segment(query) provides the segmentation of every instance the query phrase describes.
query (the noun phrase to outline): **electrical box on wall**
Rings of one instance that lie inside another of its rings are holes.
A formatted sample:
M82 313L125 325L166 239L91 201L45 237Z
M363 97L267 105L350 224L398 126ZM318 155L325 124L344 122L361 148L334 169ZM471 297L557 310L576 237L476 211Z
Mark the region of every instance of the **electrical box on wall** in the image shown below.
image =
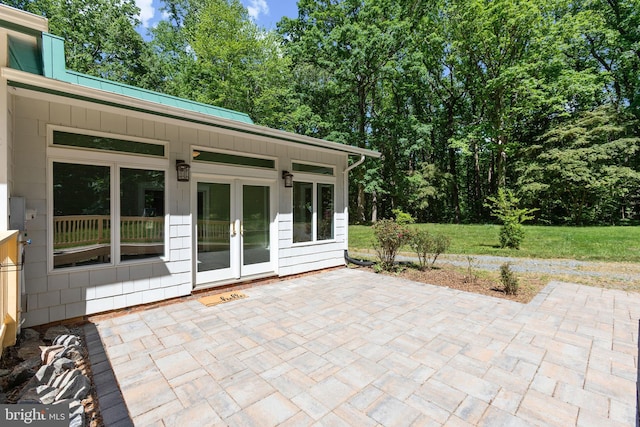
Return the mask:
M10 197L9 202L9 215L10 229L23 231L25 230L26 214L26 202L24 197Z

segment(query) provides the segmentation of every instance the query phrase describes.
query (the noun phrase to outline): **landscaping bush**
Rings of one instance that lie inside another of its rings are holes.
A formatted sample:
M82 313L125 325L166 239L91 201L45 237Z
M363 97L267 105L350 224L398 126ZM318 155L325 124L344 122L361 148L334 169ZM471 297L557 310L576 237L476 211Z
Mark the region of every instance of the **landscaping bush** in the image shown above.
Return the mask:
M393 209L392 212L394 214L396 223L402 225L406 225L415 223L415 219L409 213L405 212L400 209Z
M372 226L376 242L374 246L380 262L380 267L385 270L389 271L394 268L395 260L397 254L399 250L408 240L410 232L404 225L399 224L393 220L385 219L377 222Z
M501 281L503 285L505 294L510 295L516 295L518 291L519 285L518 280L515 274L510 267L510 263L508 262L501 265L500 270L501 277Z
M518 205L520 199L515 196L511 190L500 188L496 197L488 197L487 199L490 203L486 205L491 208L491 214L496 217L503 223L500 232L500 244L502 248L506 248L519 249L525 235L524 228L522 223L534 217L530 215L538 209L519 208Z
M450 238L442 234L430 234L427 230L419 229L417 230L413 230L409 238L409 244L417 254L419 260L420 268L424 269L427 267L432 268L439 255L447 251L450 245Z

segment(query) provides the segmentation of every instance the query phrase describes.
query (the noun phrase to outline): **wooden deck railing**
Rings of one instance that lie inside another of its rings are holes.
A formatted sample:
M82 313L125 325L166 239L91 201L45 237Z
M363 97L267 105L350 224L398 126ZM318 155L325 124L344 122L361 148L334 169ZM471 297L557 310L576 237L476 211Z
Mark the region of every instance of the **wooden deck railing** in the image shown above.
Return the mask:
M0 231L0 318L2 321L0 328L0 336L1 350L16 343L17 332L20 319L19 318L19 254L18 231Z
M230 234L230 226L229 221L207 220L198 219L198 242L224 242L229 240Z
M101 215L76 215L72 216L54 216L54 249L59 249L82 246L109 244L110 238L111 220L109 216ZM141 243L162 242L164 238L164 217L152 217L122 216L121 221L121 242L133 243L134 242Z

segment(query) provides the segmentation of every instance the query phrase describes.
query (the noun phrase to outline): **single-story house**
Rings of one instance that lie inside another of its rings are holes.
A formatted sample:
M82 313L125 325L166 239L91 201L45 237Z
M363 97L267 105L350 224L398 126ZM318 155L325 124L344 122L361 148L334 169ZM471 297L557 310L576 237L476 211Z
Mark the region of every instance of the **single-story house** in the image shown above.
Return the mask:
M195 290L227 285L269 276L284 276L342 265L348 242L348 174L368 156L379 157L377 152L258 126L245 114L145 90L65 69L64 40L49 33L47 19L0 5L0 230L20 229L24 246L22 316L27 327L188 295Z

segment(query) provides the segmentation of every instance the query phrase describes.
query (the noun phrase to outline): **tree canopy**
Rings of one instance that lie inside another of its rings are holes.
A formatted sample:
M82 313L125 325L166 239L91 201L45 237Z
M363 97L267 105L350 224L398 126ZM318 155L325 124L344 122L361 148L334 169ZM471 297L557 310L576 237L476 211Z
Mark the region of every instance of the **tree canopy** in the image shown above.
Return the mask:
M598 224L638 223L640 213L640 0L412 0L400 3L390 0L298 0L298 18L282 18L275 31L258 27L238 0L163 0L163 18L144 38L137 33L139 12L133 0L13 0L7 4L49 17L51 32L66 38L67 66L72 69L248 113L258 124L380 151L385 156L380 160L369 160L351 173L351 218L359 223L390 217L395 209L407 212L423 222L481 222L493 220L485 202L503 189L512 191L528 209L537 209L534 220L543 223Z

